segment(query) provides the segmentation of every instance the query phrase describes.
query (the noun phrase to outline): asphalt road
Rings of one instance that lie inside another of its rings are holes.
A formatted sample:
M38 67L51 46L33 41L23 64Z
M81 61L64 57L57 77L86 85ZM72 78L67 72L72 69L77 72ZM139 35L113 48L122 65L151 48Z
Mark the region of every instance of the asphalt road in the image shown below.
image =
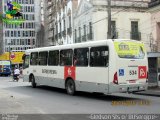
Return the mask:
M90 93L78 92L76 96L73 96L67 95L65 90L51 87L41 86L37 88L32 88L30 84L30 83L23 82L22 79L18 82L13 82L11 78L9 77L0 77L0 113L3 114L9 113L10 114L93 114L98 113L102 114L111 113L120 113L125 114L130 113L128 114L138 113L149 114L156 113L160 113L160 99L159 97L147 96L138 95L122 93L118 93L110 95L101 95Z

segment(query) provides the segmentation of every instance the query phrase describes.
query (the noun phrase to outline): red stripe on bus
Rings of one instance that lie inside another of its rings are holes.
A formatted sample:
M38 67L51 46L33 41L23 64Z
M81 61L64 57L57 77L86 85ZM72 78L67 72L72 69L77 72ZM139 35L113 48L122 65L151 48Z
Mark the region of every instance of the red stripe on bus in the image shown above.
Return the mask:
M76 74L75 76L76 68L75 66L65 66L64 69L64 77L65 81L68 77L71 77L74 81L76 78Z

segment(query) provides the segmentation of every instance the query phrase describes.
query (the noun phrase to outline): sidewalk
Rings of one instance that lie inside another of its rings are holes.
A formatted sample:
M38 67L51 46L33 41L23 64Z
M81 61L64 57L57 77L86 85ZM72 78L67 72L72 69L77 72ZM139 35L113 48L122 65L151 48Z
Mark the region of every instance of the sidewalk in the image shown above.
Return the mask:
M152 96L160 97L160 87L150 87L150 89L149 87L147 91L143 91L134 93L135 94L143 95Z

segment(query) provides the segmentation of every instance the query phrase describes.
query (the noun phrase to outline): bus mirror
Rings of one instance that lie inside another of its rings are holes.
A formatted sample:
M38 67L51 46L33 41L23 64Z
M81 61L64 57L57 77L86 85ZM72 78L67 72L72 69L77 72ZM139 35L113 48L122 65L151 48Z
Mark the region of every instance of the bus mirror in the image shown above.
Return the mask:
M22 57L22 60L26 59L25 58L25 53Z

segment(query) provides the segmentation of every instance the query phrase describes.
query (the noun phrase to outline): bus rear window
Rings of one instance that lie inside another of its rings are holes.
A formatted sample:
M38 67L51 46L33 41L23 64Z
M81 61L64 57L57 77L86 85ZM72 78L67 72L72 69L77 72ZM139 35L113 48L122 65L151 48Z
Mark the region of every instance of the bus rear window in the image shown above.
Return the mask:
M117 53L120 58L137 59L142 59L144 58L145 54L144 44L139 42L134 42L130 41L132 42L129 41L117 42L118 41L114 42L114 45Z

